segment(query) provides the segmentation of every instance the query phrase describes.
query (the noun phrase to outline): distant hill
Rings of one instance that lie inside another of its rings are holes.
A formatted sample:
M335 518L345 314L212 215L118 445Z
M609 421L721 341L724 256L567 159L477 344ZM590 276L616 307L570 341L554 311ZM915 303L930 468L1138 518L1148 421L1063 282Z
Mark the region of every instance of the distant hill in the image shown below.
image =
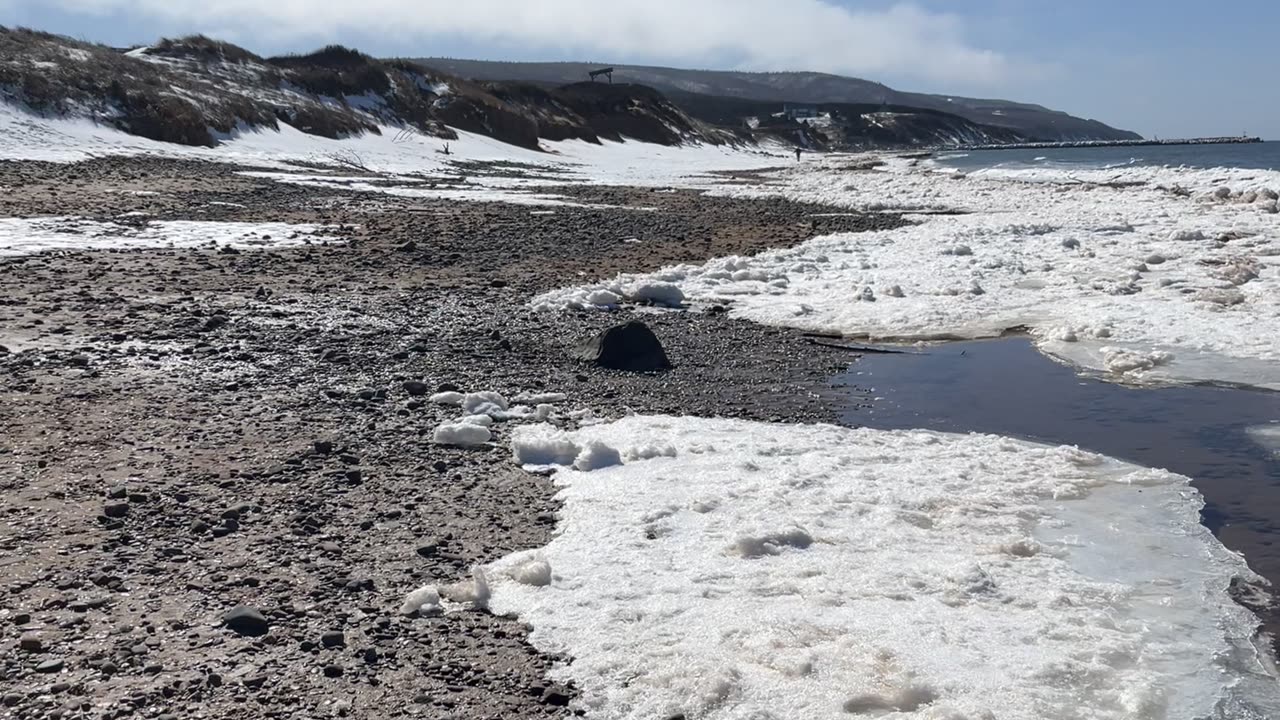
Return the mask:
M979 125L1008 129L1028 140L1047 141L1111 140L1140 139L1141 135L1111 127L1095 120L1083 119L1037 105L992 99L982 99L904 92L868 80L814 72L778 72L758 73L680 69L659 67L615 65L614 82L643 84L670 94L690 93L748 100L776 102L885 105L941 111L954 114ZM430 58L420 58L417 62L455 75L480 81L506 80L560 85L587 79L587 72L602 66L582 63L522 63Z
M797 112L779 100L720 96L673 87L665 93L620 74L613 83L588 81L560 67L550 80L472 80L415 61L375 58L345 47L331 46L303 55L263 57L241 47L200 36L162 40L150 46L122 50L37 31L0 27L0 102L9 102L37 115L82 117L154 140L189 145L215 146L246 129L278 129L284 123L306 134L335 138L411 130L444 139L456 138L460 129L530 149L544 149L543 141L637 141L662 144L746 144L773 141L819 150L873 150L1023 142L1035 138L1006 127L975 122L946 110L880 103L816 102Z
M0 99L40 115L85 117L136 135L176 144L213 146L242 129L278 129L283 122L307 134L335 138L381 132L384 127L407 128L444 139L457 138L456 130L480 133L523 148L540 149L540 141L576 139L595 143L626 138L662 144L747 142L749 138L694 120L652 88L582 82L552 89L525 83L474 83L406 61L376 59L349 48L331 46L309 54L264 58L240 47L200 36L160 41L151 46L122 50L37 31L0 27Z

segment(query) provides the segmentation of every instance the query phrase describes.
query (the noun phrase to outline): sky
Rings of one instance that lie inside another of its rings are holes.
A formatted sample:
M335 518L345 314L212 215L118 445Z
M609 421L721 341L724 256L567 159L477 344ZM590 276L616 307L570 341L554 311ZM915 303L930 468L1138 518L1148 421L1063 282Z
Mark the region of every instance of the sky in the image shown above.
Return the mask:
M1008 99L1036 103L1150 136L1166 138L1247 133L1280 140L1280 73L1275 69L1274 32L1280 25L1280 0L1236 0L1225 7L1197 0L912 0L257 0L0 0L0 25L25 26L117 46L144 45L160 37L200 33L237 43L263 55L306 51L334 42L378 56L437 56L507 60L561 60L739 70L813 70L877 80L901 90Z

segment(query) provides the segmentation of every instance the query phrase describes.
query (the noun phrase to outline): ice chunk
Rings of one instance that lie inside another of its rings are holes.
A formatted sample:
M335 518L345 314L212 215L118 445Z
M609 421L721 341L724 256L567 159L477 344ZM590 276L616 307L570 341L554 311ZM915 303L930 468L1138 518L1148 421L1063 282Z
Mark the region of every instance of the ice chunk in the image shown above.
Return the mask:
M436 428L433 434L433 441L438 444L459 446L466 447L484 445L492 439L492 433L488 427L468 422L459 422L442 424Z
M537 587L549 586L552 581L551 566L545 559L533 558L513 568L511 572L513 578L516 582L526 585Z
M552 404L564 402L569 397L564 393L522 393L514 397L515 402L523 403L532 405L545 404Z
M1170 233L1169 240L1175 242L1189 242L1202 241L1206 238L1204 234L1201 230L1187 229L1177 229Z
M406 615L416 614L425 616L438 613L440 609L439 605L440 601L439 593L433 584L416 589L408 594L400 609L400 613Z
M669 282L637 282L629 287L627 291L628 298L633 301L648 301L656 304L674 308L681 307L685 299L685 295L678 286Z
M457 392L449 391L434 394L429 398L430 402L437 404L451 406L461 406L464 399L464 394Z
M627 449L625 456L628 461L637 461L663 457L677 457L677 452L674 446L668 445L659 446L655 445L644 445L642 446L632 446Z
M582 449L567 433L550 425L543 424L532 426L522 427L515 434L512 441L513 454L516 462L522 465L570 465L575 461Z
M603 289L598 289L588 293L585 299L588 304L599 306L615 306L622 302L623 297L611 291Z
M1173 354L1163 351L1139 352L1113 347L1105 347L1100 350L1104 358L1105 369L1109 372L1123 374L1147 371L1168 363L1173 360Z
M483 568L475 565L472 570L471 578L439 588L439 595L445 599L457 603L469 603L476 606L483 607L490 600L491 593L487 575Z
M585 472L622 464L621 456L618 450L602 442L596 441L589 441L581 450L574 460L573 467L578 470Z
M509 406L507 400L500 394L490 391L484 391L475 393L470 393L464 396L461 402L462 411L469 415L483 414L494 416L498 419L505 419L505 414Z

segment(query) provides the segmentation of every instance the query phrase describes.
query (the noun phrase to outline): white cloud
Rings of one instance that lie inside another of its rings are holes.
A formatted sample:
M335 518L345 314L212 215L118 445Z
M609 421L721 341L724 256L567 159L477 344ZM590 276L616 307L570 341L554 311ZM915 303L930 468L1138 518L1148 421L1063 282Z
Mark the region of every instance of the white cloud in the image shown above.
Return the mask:
M623 55L692 63L733 56L741 69L803 69L875 76L887 75L976 86L1000 84L1009 75L1009 62L998 53L973 47L966 40L963 20L954 15L929 12L911 4L899 4L884 10L853 10L821 0L37 0L55 3L65 10L88 12L113 11L141 19L162 19L194 26L226 28L244 37L339 40L344 32L385 34L402 41L451 35L544 51L553 49L593 52L606 59Z

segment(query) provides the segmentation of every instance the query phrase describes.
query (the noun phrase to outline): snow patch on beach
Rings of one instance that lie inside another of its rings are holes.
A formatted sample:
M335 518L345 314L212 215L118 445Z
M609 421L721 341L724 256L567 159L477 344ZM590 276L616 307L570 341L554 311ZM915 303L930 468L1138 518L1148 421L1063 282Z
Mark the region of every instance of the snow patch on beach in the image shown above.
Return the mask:
M1259 621L1227 594L1232 577L1253 578L1241 558L1226 551L1197 520L1202 501L1183 476L1132 466L1072 448L1053 448L991 436L767 425L740 421L637 416L564 434L541 426L520 427L513 436L516 462L561 465L555 477L564 505L554 541L534 553L517 553L486 568L490 609L532 623L535 647L574 658L554 674L581 687L587 716L606 718L770 718L776 720L863 717L1000 719L1004 720L1262 718L1280 710L1280 685L1257 660L1250 642ZM626 462L576 466L585 449L604 446Z
M608 307L633 297L630 288L659 284L676 288L682 301L696 307L725 304L733 315L764 323L888 342L993 337L1013 328L1028 328L1043 351L1126 382L1215 381L1280 389L1280 217L1264 209L1262 190L1228 203L1208 191L1224 180L1201 171L1162 171L1168 184L1181 177L1186 196L1156 185L1109 187L1070 181L1025 183L1011 179L964 178L900 167L882 172L847 173L834 168L784 172L783 183L768 188L734 187L723 192L751 197L769 190L796 199L863 209L895 209L910 212L942 208L968 211L960 215L909 215L915 224L893 230L821 236L793 248L672 267L549 292L531 301L542 309ZM1222 172L1239 184L1280 186L1280 174Z
M24 255L63 250L228 247L240 249L265 249L336 241L331 236L319 235L325 227L305 224L196 221L150 221L140 226L98 221L80 217L38 217L34 218L0 218L0 256Z
M467 393L447 391L434 394L428 399L434 404L459 408L462 416L442 423L433 431L433 441L437 444L470 447L487 445L493 438L492 428L496 423L511 422L529 422L543 424L556 417L556 404L568 400L565 393L521 393L516 396L517 400L528 404L511 405L507 398L495 391L482 391ZM594 466L609 461L608 449L602 449L593 454L587 451L583 463ZM547 425L551 432L560 432L552 426Z

